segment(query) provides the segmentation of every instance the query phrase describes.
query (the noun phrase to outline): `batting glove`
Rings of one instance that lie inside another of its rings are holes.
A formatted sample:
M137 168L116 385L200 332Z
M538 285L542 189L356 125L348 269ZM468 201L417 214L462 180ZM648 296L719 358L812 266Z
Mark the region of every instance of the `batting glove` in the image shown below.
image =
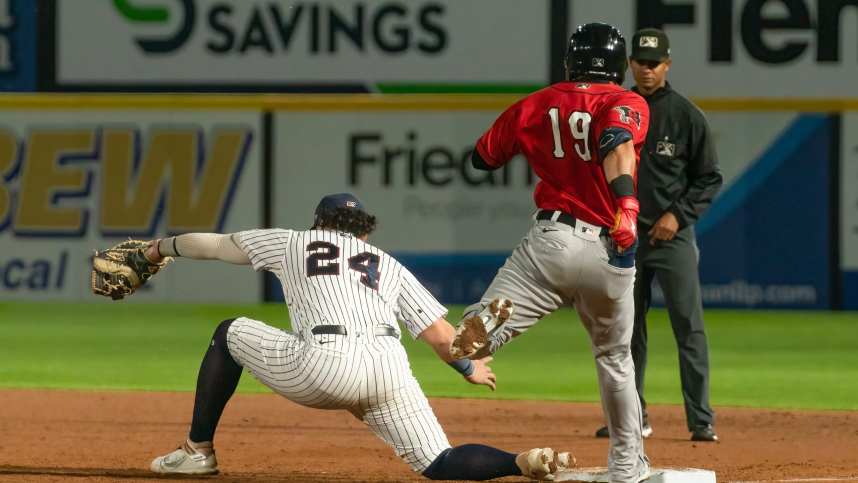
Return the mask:
M624 196L617 200L618 207L614 219L613 225L609 233L621 251L626 249L632 246L637 238L637 216L640 210L639 202L634 196Z

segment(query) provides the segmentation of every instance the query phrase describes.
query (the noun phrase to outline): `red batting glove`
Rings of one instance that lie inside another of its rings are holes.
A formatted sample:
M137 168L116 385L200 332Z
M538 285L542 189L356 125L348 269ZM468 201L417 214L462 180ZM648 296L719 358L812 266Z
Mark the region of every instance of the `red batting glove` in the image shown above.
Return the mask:
M624 196L617 200L618 207L614 219L614 223L609 233L621 251L625 250L633 245L637 237L637 216L640 210L639 203L635 197L631 196Z

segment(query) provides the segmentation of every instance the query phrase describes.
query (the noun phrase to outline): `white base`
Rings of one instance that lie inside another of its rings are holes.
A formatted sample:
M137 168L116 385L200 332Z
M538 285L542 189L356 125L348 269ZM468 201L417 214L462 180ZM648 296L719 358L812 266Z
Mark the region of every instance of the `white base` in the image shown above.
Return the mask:
M716 483L716 477L715 472L708 470L685 468L653 468L651 476L645 483ZM556 475L555 481L584 482L590 482L609 483L609 478L607 468L577 468L575 469L561 472Z

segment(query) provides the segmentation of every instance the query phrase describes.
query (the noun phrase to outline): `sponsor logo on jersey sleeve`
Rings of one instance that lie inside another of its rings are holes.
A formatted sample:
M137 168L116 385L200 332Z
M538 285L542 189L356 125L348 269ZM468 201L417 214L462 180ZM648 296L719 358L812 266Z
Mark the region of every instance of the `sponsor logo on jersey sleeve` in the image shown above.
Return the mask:
M639 131L641 124L641 118L640 113L628 106L615 106L614 110L618 111L620 115L619 118L621 122L631 125L634 124Z

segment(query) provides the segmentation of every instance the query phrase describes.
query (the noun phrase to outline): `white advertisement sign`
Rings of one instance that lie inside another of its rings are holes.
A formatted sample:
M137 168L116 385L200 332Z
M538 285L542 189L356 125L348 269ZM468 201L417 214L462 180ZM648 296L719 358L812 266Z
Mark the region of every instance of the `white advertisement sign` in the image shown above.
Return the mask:
M275 155L276 184L273 222L285 228L305 228L311 226L315 205L324 194L348 191L362 199L368 211L378 216L379 228L372 241L385 250L403 252L507 252L517 245L530 223L534 209L532 191L537 180L522 158L514 159L505 168L493 172L477 171L470 166L470 153L475 142L497 117L498 112L414 112L313 113L280 113L276 114Z
M855 10L845 2L826 0L765 1L753 0L600 0L570 2L570 27L594 21L607 22L617 26L631 45L633 32L639 27L661 27L668 34L673 62L668 76L676 88L692 98L708 98L855 97L854 79L858 78L858 30L855 26Z
M252 112L179 112L115 110L97 111L0 111L0 287L0 300L38 299L107 300L93 295L89 286L92 250L106 248L128 237L144 240L179 232L231 232L260 226L260 114ZM178 261L165 269L130 300L250 302L260 300L262 278L250 269L213 262Z
M843 117L841 140L841 170L840 174L841 190L841 269L849 271L858 271L858 113L845 113Z
M377 0L339 0L335 2L274 0L193 0L153 1L57 0L57 84L166 84L192 81L197 84L344 83L429 83L483 82L504 83L544 83L548 75L549 17L548 0L528 1L525 9L519 0L420 0L404 2Z

